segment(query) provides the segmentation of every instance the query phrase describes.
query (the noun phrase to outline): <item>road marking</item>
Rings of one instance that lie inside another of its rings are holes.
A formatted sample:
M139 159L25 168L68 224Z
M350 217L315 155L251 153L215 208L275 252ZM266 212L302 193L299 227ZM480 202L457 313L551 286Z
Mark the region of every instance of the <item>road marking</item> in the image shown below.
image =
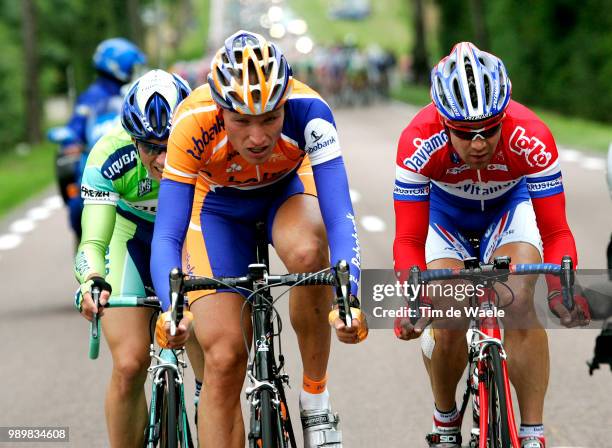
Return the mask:
M63 201L59 195L55 195L46 199L43 203L45 207L51 210L61 209L63 205Z
M604 170L606 167L606 163L604 159L593 157L586 157L580 164L584 167L583 168L591 170Z
M30 219L21 219L12 223L9 229L13 233L26 233L32 231L36 226L34 221Z
M9 250L14 248L18 246L22 242L22 238L20 235L12 234L6 234L0 236L0 250Z
M378 217L370 215L366 215L361 218L360 222L364 229L370 232L382 232L386 229L386 225L384 221Z
M50 208L44 207L36 207L28 211L26 215L29 219L37 221L46 219L50 216L51 212Z
M21 244L24 238L21 235L32 231L36 226L36 221L41 221L48 218L54 211L61 208L63 204L60 196L56 195L44 199L42 206L35 207L27 211L24 218L19 219L15 221L10 225L9 230L11 233L0 235L0 250L10 250L15 248Z
M352 203L354 204L359 202L361 198L361 194L358 191L351 189L350 188L349 192Z

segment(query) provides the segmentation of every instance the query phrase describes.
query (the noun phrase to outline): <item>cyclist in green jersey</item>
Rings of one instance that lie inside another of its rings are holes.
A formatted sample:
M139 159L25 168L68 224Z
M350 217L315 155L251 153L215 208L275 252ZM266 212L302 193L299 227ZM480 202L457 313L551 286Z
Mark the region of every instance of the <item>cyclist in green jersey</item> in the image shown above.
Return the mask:
M80 285L75 304L83 316L90 321L94 312L106 315L101 321L104 334L112 354L113 370L106 397L105 410L110 446L142 446L147 413L144 385L149 364L149 328L152 310L138 308L98 310L90 297L91 286L98 286L101 291L100 302L104 305L110 296L140 296L151 295L152 282L149 270L150 256L150 245L157 206L159 183L164 166L172 113L177 105L191 92L188 84L179 77L161 70L152 70L135 82L124 99L121 119L93 148L87 160L80 191L85 204L82 219L82 238L77 251L74 269ZM190 312L186 312L172 343L176 346L184 346L189 336ZM202 359L189 350L190 358L196 372L203 372Z

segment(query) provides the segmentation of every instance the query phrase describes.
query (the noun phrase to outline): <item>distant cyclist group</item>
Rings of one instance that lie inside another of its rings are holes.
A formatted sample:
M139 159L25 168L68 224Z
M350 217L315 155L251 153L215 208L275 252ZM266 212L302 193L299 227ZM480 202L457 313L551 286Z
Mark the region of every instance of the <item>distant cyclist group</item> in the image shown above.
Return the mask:
M244 447L246 442L240 399L249 354L242 334L253 323L242 311L245 297L231 288L188 294L188 308L175 331L171 331L169 271L178 266L188 277L242 277L256 257L255 223L264 222L266 237L289 272L318 272L348 261L351 297L356 308L361 268L360 248L338 132L330 106L314 89L296 79L280 47L255 33L241 30L228 37L212 60L207 82L193 89L179 75L155 68L132 80L146 56L125 38L102 41L93 58L99 77L78 101L62 145L64 153L75 153L84 159L76 180L81 195L68 197L71 223L80 240L73 269L80 284L74 303L85 319L103 315L102 329L112 355L113 369L104 405L111 447L142 447L147 414L144 386L148 371L151 311L143 308L103 309L111 297L157 295L163 310L156 322L157 344L168 349L186 347L196 377L198 440L203 447ZM486 264L499 255L511 256L513 263L559 263L565 254L578 263L574 240L566 220L562 178L555 141L545 124L527 108L511 99L511 83L501 59L462 41L431 72L431 103L415 116L399 137L396 160L394 269L402 279L413 265L425 269L462 267L464 258L476 257ZM305 447L343 447L338 415L332 411L327 383L332 327L341 343L361 343L368 335L366 316L356 310L350 326L339 317L331 286L313 286L291 289L289 311L301 355L303 378L299 401ZM514 280L515 299L508 309L505 337L510 377L516 389L520 411L520 448L545 448L543 408L549 373L547 337L535 314L533 277ZM407 319L397 319L394 333L404 341L424 335L436 343L423 352L434 396L433 428L426 441L430 447L446 448L461 447L461 416L455 404L456 386L467 362L466 323L450 329L440 325L425 328L432 320L424 317L415 323ZM565 326L585 325L590 319L585 299L576 295L574 309L564 308L559 280L548 280L549 306ZM115 117L93 136L87 134L92 121L115 109ZM91 295L93 287L101 291L98 308ZM481 240L477 253L470 243L475 234ZM111 99L121 97L119 109Z

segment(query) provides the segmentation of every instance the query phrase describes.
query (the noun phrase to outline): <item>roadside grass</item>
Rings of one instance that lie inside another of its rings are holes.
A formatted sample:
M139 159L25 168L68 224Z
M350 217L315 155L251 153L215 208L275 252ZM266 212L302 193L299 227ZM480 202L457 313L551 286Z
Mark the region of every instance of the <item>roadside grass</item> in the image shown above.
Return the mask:
M574 117L570 117L538 108L533 108L534 112L545 122L550 129L558 145L565 147L602 153L606 153L612 140L612 125L596 122ZM428 87L405 84L392 91L392 97L397 100L418 106L425 106L431 101Z
M24 202L33 196L49 187L54 182L54 163L55 145L45 143L27 148L22 145L19 150L15 149L0 153L0 176L2 188L0 190L0 217L4 216L14 207Z

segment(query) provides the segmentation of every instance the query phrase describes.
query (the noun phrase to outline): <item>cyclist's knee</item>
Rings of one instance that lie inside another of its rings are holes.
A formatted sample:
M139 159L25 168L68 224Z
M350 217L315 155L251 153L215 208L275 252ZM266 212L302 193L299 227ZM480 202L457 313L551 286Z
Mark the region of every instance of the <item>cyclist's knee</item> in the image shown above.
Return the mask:
M436 351L443 353L457 353L461 348L466 346L465 330L460 330L436 329L434 333Z
M128 391L136 387L142 387L146 379L147 369L150 364L150 360L148 357L144 358L135 357L133 356L123 356L115 360L113 366L113 375L116 382L121 390Z
M227 389L234 387L241 388L244 380L245 368L247 360L246 354L244 350L240 351L223 347L207 350L205 353L205 377L206 387Z
M329 265L328 254L327 248L321 240L315 236L311 238L303 240L296 244L288 253L284 255L283 260L289 271L296 272L314 272L323 269Z

